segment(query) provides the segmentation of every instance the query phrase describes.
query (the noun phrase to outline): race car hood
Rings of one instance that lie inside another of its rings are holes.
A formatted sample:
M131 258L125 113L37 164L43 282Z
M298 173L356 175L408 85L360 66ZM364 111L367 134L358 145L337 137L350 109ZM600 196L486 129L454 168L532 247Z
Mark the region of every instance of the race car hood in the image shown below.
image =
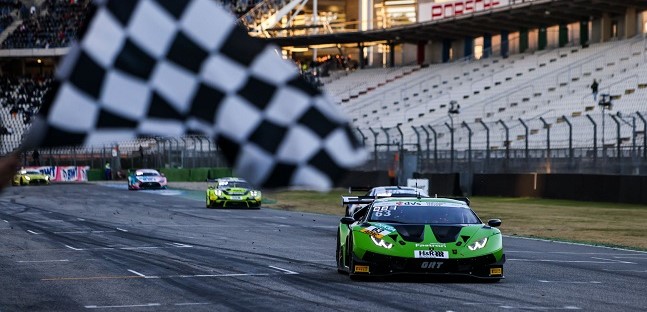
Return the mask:
M24 176L35 179L45 179L46 177L46 175L42 174L23 174L23 176Z
M243 195L250 191L250 190L246 188L234 187L227 187L225 188L221 188L222 191L229 195Z
M501 249L500 230L481 224L459 224L445 225L409 224L363 223L353 227L356 251L359 256L366 251L383 254L399 255L405 257L413 257L415 250L444 250L451 251L450 258L468 256L475 256ZM487 247L476 250L468 250L467 246L488 237Z
M480 224L458 225L440 225L418 224L396 224L374 223L364 223L357 230L362 233L379 238L386 236L395 241L401 240L405 243L429 243L456 244L460 246L473 241L499 233L498 230L494 230L488 226Z
M479 229L482 225L444 225L440 226L421 224L415 224L411 225L392 225L396 233L406 242L413 242L417 243L424 242L453 243L461 240L466 241L473 236ZM431 233L424 230L430 229Z
M167 178L160 176L135 176L135 177L138 181L145 182L160 182L165 180Z

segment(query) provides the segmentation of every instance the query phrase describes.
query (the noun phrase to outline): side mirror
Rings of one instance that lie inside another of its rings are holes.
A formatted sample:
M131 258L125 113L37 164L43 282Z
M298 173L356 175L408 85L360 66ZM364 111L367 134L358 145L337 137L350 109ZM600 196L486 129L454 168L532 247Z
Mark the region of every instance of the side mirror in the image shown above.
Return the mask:
M344 217L340 219L340 223L344 224L349 225L357 221L352 217Z
M502 223L503 222L499 219L492 219L488 220L488 225L492 227L499 227Z

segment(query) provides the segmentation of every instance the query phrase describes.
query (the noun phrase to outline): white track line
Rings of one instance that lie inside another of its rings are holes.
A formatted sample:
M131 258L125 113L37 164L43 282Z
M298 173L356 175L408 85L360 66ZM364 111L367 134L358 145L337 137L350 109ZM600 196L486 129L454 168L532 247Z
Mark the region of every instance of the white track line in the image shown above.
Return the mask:
M268 266L271 268L284 272L288 274L299 274L299 273L285 269L279 267L273 266Z
M576 306L553 307L532 306L511 306L503 305L498 307L505 309L526 310L581 310L581 308Z
M116 228L116 230L124 232L129 232L127 230L119 228Z
M131 308L146 307L150 307L161 306L161 304L157 303L147 303L149 304L129 305L119 305L107 306L103 306L91 305L85 306L85 308L90 309L97 309L116 308Z
M9 221L3 219L2 221L6 223L9 223Z
M197 305L209 305L212 303L205 302L201 302L203 303L197 302L199 303L176 303L172 305L178 306L182 306Z
M130 269L126 270L132 273L141 277L147 278L146 277L145 275L133 270Z
M69 260L67 259L63 259L59 260L36 260L30 261L26 260L20 261L16 261L19 263L40 263L57 262L69 262Z
M39 235L43 233L38 233L31 230L25 230L28 232L35 235Z
M117 231L64 231L62 232L54 232L52 233L59 234L87 234L104 233L113 233Z
M78 251L85 250L83 249L75 248L71 246L67 245L64 245L65 247L73 250Z
M591 247L623 251L647 254L647 251L641 251L624 248L613 247L596 245L590 244L570 242L566 242L557 240L546 239L526 237L519 236L503 235L503 237L514 239L519 239L539 241L571 245Z
M541 280L537 280L541 283L552 283L571 284L602 284L602 282L598 281L557 281Z
M625 270L607 269L603 269L604 271L613 272L628 272L643 273L647 273L647 270Z
M563 260L543 259L506 259L506 261L513 261L534 262L543 262L564 263L586 263L605 264L609 264L616 263L618 262L602 261L580 260Z
M635 262L631 262L619 260L603 258L595 257L591 257L592 259L603 260L607 260L607 261L619 263L624 264L636 264Z

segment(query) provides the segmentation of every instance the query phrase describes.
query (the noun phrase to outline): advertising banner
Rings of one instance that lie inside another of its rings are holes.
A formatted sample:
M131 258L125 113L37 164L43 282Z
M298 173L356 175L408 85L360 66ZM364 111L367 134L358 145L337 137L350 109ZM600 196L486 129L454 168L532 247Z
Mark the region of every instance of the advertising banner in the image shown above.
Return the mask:
M50 181L55 182L83 182L88 181L87 176L87 171L89 170L89 166L33 166L31 167L26 167L25 169L37 170L44 174L48 175L50 177Z
M510 4L510 0L461 0L457 1L440 3L425 3L420 5L418 22L422 22L432 20L439 20L456 16L484 11Z

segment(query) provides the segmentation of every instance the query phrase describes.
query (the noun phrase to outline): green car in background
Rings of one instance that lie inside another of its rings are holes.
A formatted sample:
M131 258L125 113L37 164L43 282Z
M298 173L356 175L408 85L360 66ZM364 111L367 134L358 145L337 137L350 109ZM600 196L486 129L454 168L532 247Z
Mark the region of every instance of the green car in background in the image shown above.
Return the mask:
M222 178L211 181L215 184L209 185L206 194L206 207L209 208L221 207L226 208L233 207L260 208L262 199L261 191L255 189L246 181L242 179L230 177L231 178Z
M463 275L496 281L504 278L503 265L505 261L501 232L497 228L502 222L494 218L485 225L468 205L469 201L444 198L409 198L389 198L377 199L368 205L360 209L351 217L343 217L338 228L336 257L338 272L347 273L353 278L364 276L400 274ZM343 197L342 204L366 203L361 197Z

